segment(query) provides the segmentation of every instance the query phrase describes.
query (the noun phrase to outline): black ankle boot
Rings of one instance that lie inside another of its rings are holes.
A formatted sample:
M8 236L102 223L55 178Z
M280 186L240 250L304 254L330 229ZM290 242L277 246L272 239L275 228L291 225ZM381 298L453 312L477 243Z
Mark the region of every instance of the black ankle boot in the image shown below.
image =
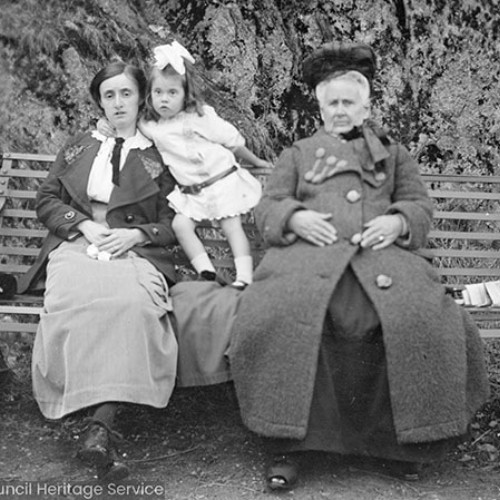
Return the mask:
M117 481L125 478L129 476L130 471L127 465L123 462L121 460L117 453L115 448L111 447L109 451L108 458L108 463L102 466L97 466L97 475L100 480L107 482L113 481Z
M92 422L85 434L84 440L80 448L77 453L78 458L90 465L105 466L109 461L108 455L109 453L110 437L107 427L97 422Z

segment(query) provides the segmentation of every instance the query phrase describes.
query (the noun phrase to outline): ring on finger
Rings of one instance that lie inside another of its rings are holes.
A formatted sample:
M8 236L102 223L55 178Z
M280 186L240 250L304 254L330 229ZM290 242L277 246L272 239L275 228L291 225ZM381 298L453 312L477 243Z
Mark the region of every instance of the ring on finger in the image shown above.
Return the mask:
M380 235L378 239L381 243L382 242L385 240L385 236L381 235Z

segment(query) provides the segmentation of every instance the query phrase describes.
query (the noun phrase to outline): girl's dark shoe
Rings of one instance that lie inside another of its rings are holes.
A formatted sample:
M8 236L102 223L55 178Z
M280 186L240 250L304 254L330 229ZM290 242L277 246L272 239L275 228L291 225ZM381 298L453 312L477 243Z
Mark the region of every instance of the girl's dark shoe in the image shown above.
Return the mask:
M266 474L266 481L268 489L272 491L284 491L292 489L297 481L298 477L299 466L297 462L288 455L275 455L267 469Z
M199 273L198 278L199 281L213 281L221 285L221 286L225 286L228 285L228 281L216 272L206 270Z
M217 276L215 272L206 270L204 270L199 274L199 278L200 280L209 281L215 281Z

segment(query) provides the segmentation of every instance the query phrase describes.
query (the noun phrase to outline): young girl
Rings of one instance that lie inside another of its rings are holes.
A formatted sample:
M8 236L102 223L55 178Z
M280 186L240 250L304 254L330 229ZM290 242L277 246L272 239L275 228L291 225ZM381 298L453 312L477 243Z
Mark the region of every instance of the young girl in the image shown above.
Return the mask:
M245 147L245 140L235 127L217 115L214 109L202 102L193 80L192 66L194 59L184 47L175 42L154 48L155 61L150 76L147 100L149 116L139 124L141 132L153 141L178 184L168 199L176 214L172 225L179 242L194 268L203 279L216 280L216 272L204 247L195 231L198 222L205 219L218 220L233 253L236 271L236 279L231 286L242 289L252 282L253 265L249 243L242 226L240 216L254 207L259 201L261 194L261 184L249 172L238 165L235 156L257 167L273 167L270 163L257 157Z

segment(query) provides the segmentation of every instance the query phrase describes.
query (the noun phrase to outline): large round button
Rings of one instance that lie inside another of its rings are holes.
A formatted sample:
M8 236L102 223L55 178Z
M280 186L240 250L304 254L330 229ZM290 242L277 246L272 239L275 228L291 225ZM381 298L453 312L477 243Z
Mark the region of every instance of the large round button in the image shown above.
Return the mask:
M316 158L320 159L324 157L325 153L325 149L321 147L317 149L315 153Z
M134 220L134 215L130 214L127 214L125 218L125 222L130 223L132 223Z
M381 182L385 180L387 176L386 175L384 172L377 172L374 176L375 180Z
M346 194L346 198L350 203L354 203L360 200L361 196L360 192L354 189L352 190L351 190Z
M381 274L376 277L376 282L377 286L381 289L386 289L392 286L392 278L386 275L382 274Z

